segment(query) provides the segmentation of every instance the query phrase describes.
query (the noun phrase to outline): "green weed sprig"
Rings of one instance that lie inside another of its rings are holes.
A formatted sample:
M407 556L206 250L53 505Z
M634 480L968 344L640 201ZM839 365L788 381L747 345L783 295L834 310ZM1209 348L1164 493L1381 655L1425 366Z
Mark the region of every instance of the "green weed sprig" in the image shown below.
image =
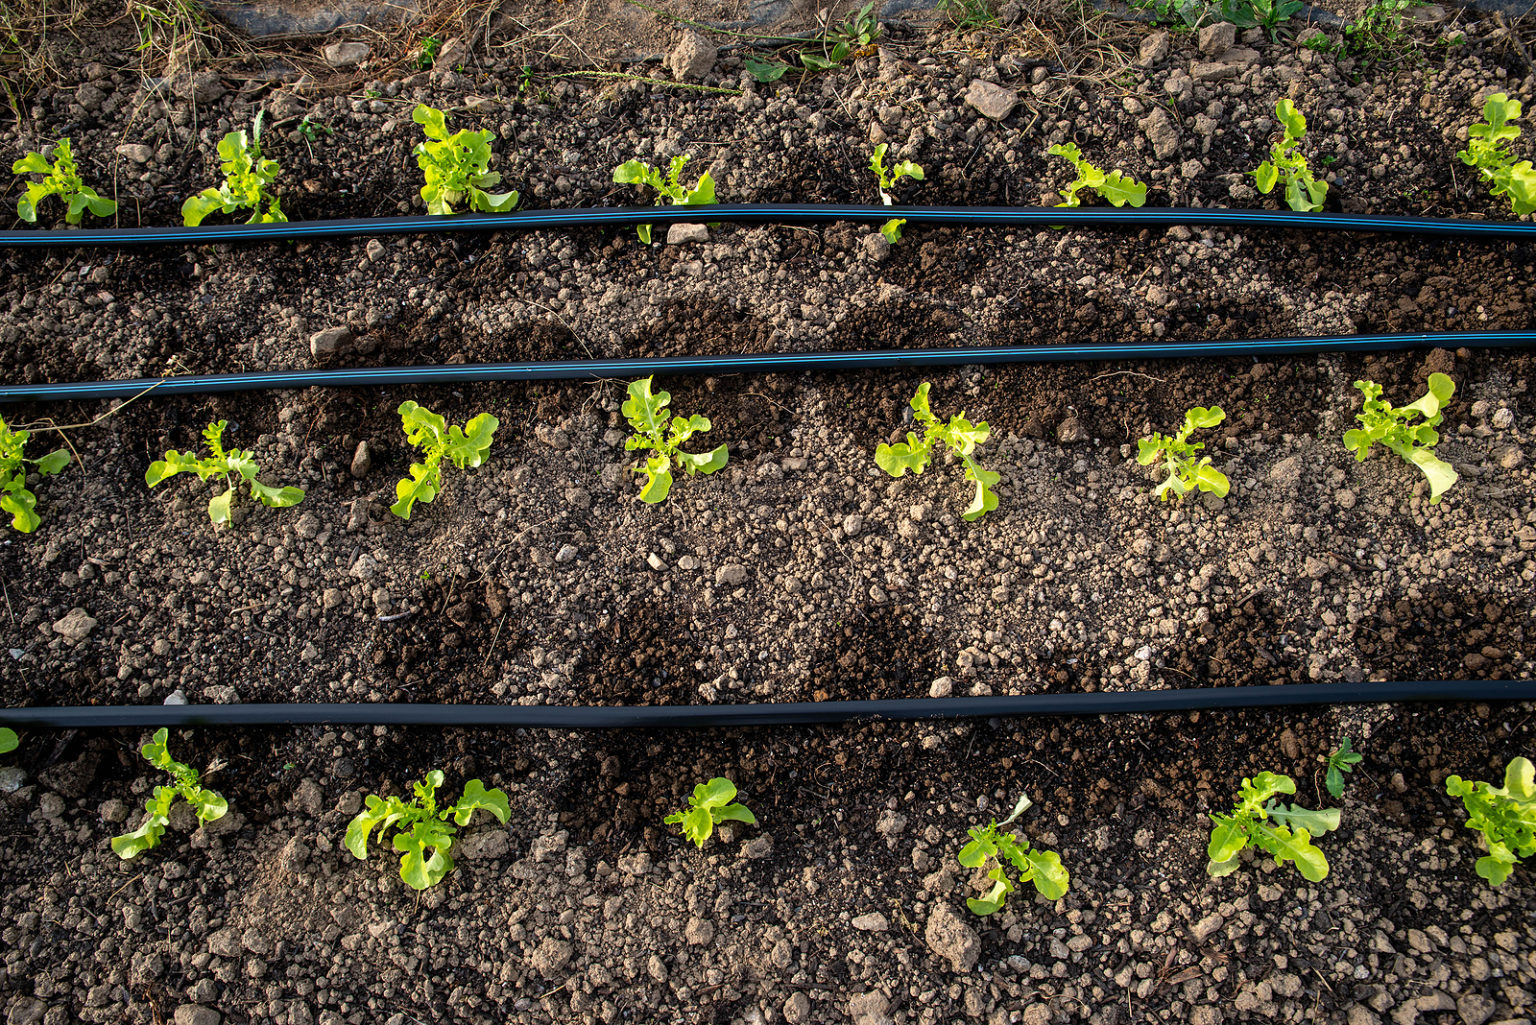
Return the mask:
M1002 909L1008 896L1017 886L1008 874L1008 865L1012 865L1018 875L1018 883L1031 882L1040 894L1051 900L1059 899L1069 890L1070 876L1056 852L1031 847L1027 840L1010 830L1004 829L1032 805L1026 794L1022 795L1011 814L1001 822L994 820L985 827L972 827L967 831L971 839L958 853L957 860L963 867L974 869L993 863L987 877L994 883L984 898L967 898L967 905L976 915L985 917Z
M1219 407L1195 407L1187 411L1183 427L1171 437L1157 433L1139 440L1137 462L1142 465L1151 465L1162 455L1169 475L1153 492L1161 499L1178 498L1197 490L1225 497L1229 492L1230 485L1226 476L1212 466L1210 456L1196 458L1197 453L1205 447L1203 443L1190 443L1187 439L1197 429L1218 426L1224 419L1224 411Z
M1357 764L1363 761L1363 756L1353 751L1351 738L1343 737L1339 748L1329 753L1325 778L1326 790L1336 799L1342 798L1345 785L1344 775L1352 772Z
M42 181L27 181L25 194L17 200L17 215L30 224L37 221L37 204L49 196L58 196L66 206L66 223L76 225L81 224L86 210L98 217L110 217L117 211L117 202L101 196L93 189L83 183L72 155L71 140L67 137L59 139L46 153L30 152L13 164L13 174L42 174L46 176Z
M633 184L653 188L659 193L655 205L662 205L662 200L669 200L672 206L688 206L711 205L716 204L715 183L708 171L702 173L692 188L683 186L680 179L682 171L691 158L688 154L672 157L669 171L664 177L660 170L637 159L630 160L618 166L613 173L613 182L620 184ZM652 236L650 224L637 225L637 234L641 242L649 245Z
M653 376L628 385L628 397L620 409L635 432L625 441L625 451L650 450L652 454L635 470L647 476L639 496L644 503L656 504L665 500L673 483L672 468L674 464L690 476L696 473L710 474L724 468L728 461L728 448L725 443L705 454L683 452L680 447L695 434L711 431L712 423L707 417L695 414L688 417L668 416L670 392L651 392Z
M923 382L909 403L916 422L925 427L921 440L909 431L906 442L889 445L882 443L877 446L875 461L879 467L893 477L900 478L909 470L920 475L930 462L934 443L941 442L960 459L965 469L965 479L974 483L976 488L973 500L961 515L964 520L973 521L997 507L999 497L990 489L1001 480L997 472L984 469L975 460L975 450L987 441L990 431L988 423L971 424L963 412L951 417L947 424L934 417L929 405L930 382Z
M396 831L391 845L400 853L400 878L413 889L424 890L440 881L455 867L450 852L457 827L467 826L476 810L485 809L504 825L509 821L510 810L506 794L497 787L486 791L480 779L468 780L459 801L439 810L434 796L446 778L441 770L431 770L421 782L412 783L414 798L408 802L394 795L384 800L372 794L365 798L365 807L349 823L344 838L345 847L357 859L366 861L369 836L377 829L381 843L391 829Z
M1140 208L1145 203L1147 187L1117 170L1106 172L1084 159L1078 147L1072 143L1052 145L1047 151L1049 155L1062 157L1072 163L1077 172L1077 178L1060 192L1064 199L1057 207L1075 208L1082 204L1078 193L1085 188L1093 191L1116 207L1127 205Z
M281 208L281 199L268 189L281 173L279 163L261 156L262 114L258 113L250 134L243 130L227 133L218 144L217 150L225 180L220 186L208 188L186 200L181 210L185 226L197 226L212 213L230 214L238 210L253 211L246 223L286 222L287 218Z
M409 476L396 482L397 501L390 508L391 512L403 519L409 520L415 502L431 503L441 488L441 463L445 456L460 469L480 467L485 461L500 421L485 412L468 420L462 429L456 425L449 426L444 418L408 400L402 403L398 410L408 442L423 453L422 461L410 464Z
M1516 161L1506 144L1519 137L1521 130L1510 123L1521 116L1523 106L1503 93L1488 96L1483 109L1484 123L1475 124L1468 129L1469 143L1466 149L1458 152L1458 156L1466 165L1476 168L1494 196L1504 195L1510 199L1514 213L1521 215L1536 212L1536 170L1530 160Z
M502 182L501 173L487 170L491 155L490 142L497 137L493 131L462 130L449 134L443 111L419 103L413 110L412 120L423 127L426 140L415 145L413 152L426 181L419 191L430 215L451 215L457 205L467 203L470 209L491 214L515 210L520 197L516 191L495 195L486 191Z
M690 798L688 808L668 815L663 822L670 825L680 825L682 835L701 849L716 825L724 821L738 821L751 825L757 822L755 815L743 805L735 802L738 790L731 781L722 777L714 777L707 783L697 784Z
M292 486L274 487L263 484L256 478L261 469L253 459L253 452L236 449L225 450L222 445L222 435L228 421L221 420L206 427L202 433L211 455L199 459L193 450L183 453L173 449L166 452L164 459L152 462L145 476L146 484L151 487L182 472L194 472L203 482L221 474L229 488L209 502L208 511L211 521L217 525L229 522L232 502L241 481L246 484L253 498L268 507L277 508L293 507L303 500L306 491Z
M1316 883L1327 876L1329 868L1325 855L1310 841L1339 827L1340 809L1309 810L1277 803L1273 798L1278 794L1293 795L1297 790L1291 777L1262 771L1251 779L1243 779L1237 802L1230 815L1209 814L1213 827L1208 847L1208 874L1217 877L1228 875L1239 867L1238 855L1249 843L1266 851L1278 862L1292 861L1305 879Z
M1356 381L1355 385L1364 395L1363 411L1355 416L1363 427L1347 431L1343 438L1345 446L1356 454L1357 463L1366 459L1373 444L1378 442L1423 472L1430 485L1430 504L1438 504L1444 494L1459 478L1450 464L1439 459L1434 452L1440 436L1435 429L1443 420L1443 407L1455 392L1454 382L1445 374L1434 373L1428 376L1426 393L1408 406L1396 408L1380 398L1383 389L1373 381Z
M1494 886L1502 885L1523 858L1536 854L1536 770L1531 761L1523 757L1516 757L1507 764L1503 788L1494 788L1490 783L1466 781L1456 774L1446 778L1446 791L1449 796L1460 798L1469 816L1466 827L1483 834L1489 854L1476 861L1476 872Z
M0 417L0 508L12 515L12 527L21 533L30 533L42 522L36 511L37 497L26 485L27 472L35 472L41 477L57 474L68 464L70 456L66 449L59 449L37 460L25 458L24 447L32 434L24 430L13 432Z
M181 797L193 808L200 825L214 821L224 816L228 810L227 800L215 791L201 786L199 773L186 764L174 760L167 751L168 730L161 727L141 749L141 754L152 765L169 773L173 780L172 786L157 786L146 804L147 817L141 826L132 832L111 839L111 850L124 860L129 860L158 845L169 822L169 814L177 797ZM208 771L221 767L216 763Z
M1307 123L1305 118L1289 99L1281 99L1276 105L1276 116L1284 130L1283 139L1272 144L1270 159L1263 162L1251 173L1255 176L1258 190L1264 194L1269 194L1277 184L1283 183L1285 200L1291 209L1300 212L1315 212L1321 210L1329 187L1327 183L1316 181L1305 157L1298 152L1300 142L1305 136Z

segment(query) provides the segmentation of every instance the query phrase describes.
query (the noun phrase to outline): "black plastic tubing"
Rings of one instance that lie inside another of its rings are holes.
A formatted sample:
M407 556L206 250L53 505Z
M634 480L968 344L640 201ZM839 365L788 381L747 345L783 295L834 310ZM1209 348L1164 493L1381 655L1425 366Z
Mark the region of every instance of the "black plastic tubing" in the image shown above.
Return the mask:
M897 370L920 367L993 364L1265 356L1456 347L1528 347L1536 343L1536 332L1503 331L1324 336L1300 338L1096 345L971 347L667 357L598 360L538 361L345 369L313 369L62 383L22 384L0 383L0 402L127 398L152 389L154 395L178 395L312 387L419 385L569 379L588 380L676 374L775 373L874 369Z

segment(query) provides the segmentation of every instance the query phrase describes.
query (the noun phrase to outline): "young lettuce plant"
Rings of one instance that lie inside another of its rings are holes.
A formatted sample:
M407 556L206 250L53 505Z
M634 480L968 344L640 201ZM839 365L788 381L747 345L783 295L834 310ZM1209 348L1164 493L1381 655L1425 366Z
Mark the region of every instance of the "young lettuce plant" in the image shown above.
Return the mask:
M441 463L445 456L459 469L476 468L484 463L495 432L499 426L498 419L484 412L474 417L462 427L447 425L444 418L408 400L397 407L408 442L423 453L423 460L410 466L410 476L396 483L397 502L389 508L396 516L409 520L415 502L431 503L441 488Z
M902 178L909 177L916 181L924 180L924 171L921 166L911 161L904 160L889 168L883 163L889 144L881 143L875 147L870 160L870 168L878 178L878 191L883 204L887 206L895 205L891 193ZM906 223L906 219L892 219L885 222L879 230L889 243L894 245L900 242L902 237L901 227Z
M737 821L752 825L757 822L754 814L742 804L736 803L737 789L731 781L722 777L714 777L707 783L697 784L690 798L688 808L668 815L663 822L670 825L680 825L683 837L701 848L712 833L716 825L725 821Z
M1270 159L1263 162L1251 173L1255 176L1258 190L1267 195L1279 184L1283 183L1285 199L1291 209L1300 212L1316 212L1322 210L1329 185L1315 180L1305 157L1298 152L1300 142L1305 137L1307 121L1290 99L1281 99L1276 105L1276 116L1284 130L1283 140L1272 144Z
M152 462L145 476L146 485L153 487L171 477L183 472L194 472L203 482L221 474L229 488L209 501L208 511L211 521L217 525L228 523L231 515L231 504L240 484L245 483L254 499L267 507L282 508L296 506L305 496L305 490L292 486L274 487L263 484L256 478L261 468L253 460L253 452L236 449L225 450L222 445L222 436L228 421L221 420L208 426L202 433L211 455L199 459L195 451L179 452L173 449L166 452L164 459Z
M42 522L35 510L37 502L36 495L26 487L26 478L29 470L43 477L59 473L69 463L69 452L64 449L57 450L39 459L29 459L24 456L24 448L31 435L26 431L13 431L0 417L0 508L12 515L12 527L21 533L30 533Z
M37 203L50 196L58 196L66 206L66 224L79 225L87 209L96 217L109 217L117 211L117 202L100 196L94 189L83 183L74 162L70 138L60 138L47 152L29 152L13 164L13 174L42 174L46 176L41 182L32 181L26 182L26 192L17 201L17 215L30 224L37 221Z
M988 876L994 884L983 898L967 898L967 905L976 915L984 917L1000 911L1016 885L1009 875L1007 867L1011 863L1018 875L1018 883L1031 882L1039 893L1052 900L1062 897L1069 888L1070 878L1057 853L1041 849L1032 849L1027 840L1010 830L1003 830L1033 804L1026 795L1022 795L1011 814L1001 822L994 820L985 827L972 827L967 831L971 839L958 853L957 860L965 868L976 869L992 863Z
M1378 442L1423 472L1430 485L1430 505L1438 504L1444 494L1459 478L1453 467L1433 454L1440 436L1435 429L1443 420L1443 408L1455 391L1454 382L1445 374L1433 373L1428 376L1426 393L1408 406L1396 408L1380 398L1383 389L1373 381L1356 381L1355 386L1364 396L1363 411L1355 416L1363 427L1347 431L1343 438L1345 446L1356 454L1357 463L1366 459L1373 444Z
M141 826L132 832L111 839L111 848L122 860L129 860L158 845L169 822L169 814L178 796L186 801L194 810L200 826L223 817L228 812L228 803L219 793L201 786L199 773L183 763L174 760L167 751L168 730L161 727L141 749L142 756L152 765L169 773L173 780L172 786L157 786L146 804L147 817ZM222 766L216 761L208 771L212 772Z
M685 418L676 415L668 421L669 392L651 392L653 376L628 385L628 398L620 408L635 432L625 442L626 451L649 449L652 454L635 470L647 476L639 496L644 503L656 504L665 500L672 485L672 468L674 463L690 476L696 473L709 474L726 467L728 459L728 448L724 443L708 453L696 454L681 451L681 446L694 435L711 430L711 420L696 414Z
M655 205L661 205L663 200L669 200L673 206L695 206L716 204L715 183L708 171L704 172L691 189L682 185L680 181L681 172L690 159L689 154L672 157L669 173L664 177L659 169L633 158L615 169L612 180L616 183L648 186L659 192ZM642 243L649 244L651 240L651 224L637 225L637 234Z
M1455 774L1446 778L1446 791L1449 796L1460 798L1469 816L1466 826L1483 834L1489 854L1476 861L1476 872L1494 886L1500 886L1520 862L1520 858L1536 854L1536 770L1531 761L1523 757L1516 757L1507 764L1503 788L1495 788L1487 782L1466 781Z
M908 431L907 441L893 445L878 444L875 458L877 465L891 476L900 478L909 470L920 475L929 463L935 442L941 442L960 459L965 469L965 479L976 485L974 498L962 514L963 520L974 521L997 507L998 497L991 488L1001 480L997 472L984 469L977 463L974 453L989 438L990 428L986 422L973 424L965 418L964 411L952 417L947 424L934 417L929 405L930 382L923 382L909 403L916 422L925 427L921 440Z
M1343 737L1339 748L1329 754L1325 779L1325 785L1330 795L1336 799L1342 798L1345 785L1344 775L1352 772L1355 766L1363 760L1363 756L1353 751L1351 738Z
M19 747L19 737L15 732L9 728L0 727L0 754L5 754L15 750Z
M1207 873L1213 877L1225 876L1237 870L1239 852L1250 844L1267 852L1278 862L1292 861L1307 880L1317 882L1326 877L1329 867L1323 852L1311 843L1312 839L1339 827L1340 810L1335 808L1315 811L1277 803L1273 798L1278 794L1296 794L1295 783L1290 777L1262 771L1251 779L1244 778L1235 807L1230 815L1210 814L1213 827L1208 847Z
M1458 156L1466 165L1476 168L1494 196L1504 195L1510 199L1514 214L1536 213L1536 170L1530 160L1517 161L1505 144L1519 137L1521 129L1509 123L1521 116L1522 106L1502 92L1487 97L1483 111L1485 122L1468 127L1469 144L1466 149L1458 152Z
M344 838L346 849L360 860L366 860L369 837L376 828L381 842L392 828L395 832L392 843L395 850L401 853L400 878L413 889L424 890L438 883L455 865L450 853L456 828L467 825L476 810L486 810L504 825L509 821L510 810L506 794L497 787L486 791L480 779L469 779L458 802L439 810L434 796L446 778L441 770L431 770L421 782L412 783L414 797L409 803L394 795L384 800L374 795L366 796L364 809L349 822Z
M1148 186L1122 174L1119 170L1106 172L1085 160L1075 143L1053 144L1048 150L1048 155L1059 156L1071 162L1077 171L1077 178L1060 192L1064 200L1057 207L1075 208L1082 205L1078 193L1086 187L1118 208L1127 204L1133 207L1144 206Z
M495 132L463 130L449 135L443 111L419 103L412 114L413 121L423 127L426 140L417 144L413 151L426 182L419 192L431 215L451 215L456 205L467 202L470 209L488 213L510 212L518 205L519 192L492 194L486 191L502 181L500 173L487 170L491 156L490 142L496 138Z
M1161 499L1180 498L1196 490L1213 493L1224 498L1229 492L1229 482L1225 475L1211 467L1211 457L1196 458L1196 454L1204 448L1204 443L1191 443L1186 439L1197 429L1218 426L1224 419L1224 411L1219 407L1195 407L1187 411L1183 427L1171 438L1157 433L1139 440L1137 462L1142 465L1150 465L1163 455L1168 476L1153 492Z
M246 223L286 222L287 218L281 208L281 199L267 189L279 176L281 169L277 161L261 157L261 142L263 115L258 113L250 134L243 130L227 133L216 147L225 179L223 185L208 188L186 200L181 210L185 226L197 226L212 213L230 214L238 210L253 211Z

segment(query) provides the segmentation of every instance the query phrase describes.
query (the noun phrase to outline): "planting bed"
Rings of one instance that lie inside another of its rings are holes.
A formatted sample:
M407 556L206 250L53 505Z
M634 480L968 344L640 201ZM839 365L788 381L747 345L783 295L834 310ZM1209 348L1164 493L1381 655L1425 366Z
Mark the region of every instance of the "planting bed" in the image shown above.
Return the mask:
M42 527L0 543L0 698L6 705L290 701L695 704L1421 679L1532 678L1536 544L1528 353L1422 351L1363 356L658 380L679 412L712 418L696 449L730 444L725 471L678 481L664 506L641 506L621 415L624 382L291 392L137 401L67 436L80 461L37 486ZM878 1021L1522 1021L1532 1014L1536 953L1528 869L1494 891L1472 873L1479 850L1442 778L1496 779L1510 756L1532 753L1529 706L1349 710L670 734L308 729L172 735L172 748L232 801L230 817L123 864L107 848L155 783L127 734L26 735L0 806L7 880L0 1008L15 1022ZM1389 214L1508 218L1454 157L1486 91L1535 100L1530 28L1459 18L1418 29L1424 63L1371 70L1249 34L1227 52L1075 12L1008 12L1006 27L962 37L905 26L841 72L762 87L725 51L704 81L744 95L700 95L636 82L545 80L518 95L544 15L529 11L433 71L226 90L239 78L173 80L168 101L141 87L115 28L85 42L0 138L16 155L69 133L87 180L119 200L123 224L177 224L181 199L213 182L215 143L265 105L289 217L382 216L417 210L413 104L447 107L454 126L496 129L495 163L530 206L625 205L639 196L609 181L618 162L692 152L725 201L871 202L873 141L928 170L903 202L1036 205L1070 177L1043 149L1074 138L1090 158L1149 182L1152 205L1263 205L1245 173L1268 151L1275 100L1289 95L1312 121L1305 152L1332 180L1329 208ZM706 240L643 248L629 231L0 255L0 336L15 379L44 381L293 367L1017 343L1086 343L1384 331L1531 329L1532 247L1289 232L918 230L892 248L869 227L719 227ZM1363 750L1321 885L1261 858L1226 880L1204 876L1205 812L1223 810L1244 774L1287 771L1315 807L1323 755L1347 732ZM508 790L511 828L470 827L448 880L420 897L401 886L384 851L361 865L339 843L362 794L399 789L433 767ZM1006 812L1022 788L1038 802L1019 828L1063 857L1074 883L1060 902L1024 899L985 922L964 910L980 885L953 862L966 828ZM1361 465L1340 445L1367 377L1405 404L1434 370L1456 380L1439 450L1462 478L1435 507L1417 471L1382 452ZM873 465L875 445L902 437L907 398L928 379L934 410L992 424L981 464L1002 474L999 508L971 525L958 463L894 482ZM148 491L145 468L219 418L272 482L308 489L297 509L243 508L227 531L207 523L208 486L182 476ZM410 460L394 409L410 398L458 423L485 411L502 422L485 467L445 472L443 493L403 523L387 511ZM1134 442L1200 404L1226 408L1207 450L1233 483L1229 497L1158 504ZM659 825L697 781L727 774L761 820L694 852ZM113 409L96 403L4 409L11 424L84 424ZM1018 91L1019 105L998 122L964 100L976 78ZM577 37L604 61L626 56L612 38L630 8ZM299 136L304 115L335 133Z

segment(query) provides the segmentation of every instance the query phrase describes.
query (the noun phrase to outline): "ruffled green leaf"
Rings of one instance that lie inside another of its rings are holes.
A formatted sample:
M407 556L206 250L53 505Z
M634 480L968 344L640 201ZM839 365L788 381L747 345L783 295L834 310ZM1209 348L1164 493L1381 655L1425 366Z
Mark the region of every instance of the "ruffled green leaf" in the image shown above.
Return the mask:
M467 825L476 810L487 810L503 824L509 822L510 810L507 794L499 788L485 789L481 780L472 778L465 785L462 796L453 808L453 819L458 826Z
M402 853L400 861L400 877L409 886L419 891L437 884L454 868L454 862L448 852L453 845L452 832L438 819L428 818L414 822L409 830L396 833L392 842L395 850Z

